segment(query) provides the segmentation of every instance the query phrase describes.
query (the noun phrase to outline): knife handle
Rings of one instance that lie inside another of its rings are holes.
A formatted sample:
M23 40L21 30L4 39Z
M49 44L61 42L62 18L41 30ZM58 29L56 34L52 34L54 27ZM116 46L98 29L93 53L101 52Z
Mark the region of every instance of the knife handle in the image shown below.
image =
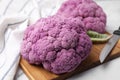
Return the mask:
M119 25L119 29L114 31L113 34L120 35L120 27Z

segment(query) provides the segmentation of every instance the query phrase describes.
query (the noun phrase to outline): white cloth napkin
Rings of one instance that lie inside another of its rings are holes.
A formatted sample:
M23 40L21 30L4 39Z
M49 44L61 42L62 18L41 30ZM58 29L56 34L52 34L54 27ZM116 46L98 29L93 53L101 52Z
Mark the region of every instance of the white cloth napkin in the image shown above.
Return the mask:
M5 48L1 54L2 54L5 59L3 66L0 68L0 80L12 80L13 78L12 74L13 75L15 75L15 73L19 60L19 56L20 44L22 40L23 35L23 31L24 31L27 25L27 21L26 21L18 27L16 27L18 28L12 31L11 32L11 33L6 44L5 43Z
M23 35L23 33L26 28L28 24L32 24L33 23L40 18L38 7L35 0L1 0L0 3L0 46L3 45L5 46L1 47L0 48L2 48L1 52L0 53L0 80L13 80L19 63L20 55L20 47ZM5 36L4 34L5 32Z

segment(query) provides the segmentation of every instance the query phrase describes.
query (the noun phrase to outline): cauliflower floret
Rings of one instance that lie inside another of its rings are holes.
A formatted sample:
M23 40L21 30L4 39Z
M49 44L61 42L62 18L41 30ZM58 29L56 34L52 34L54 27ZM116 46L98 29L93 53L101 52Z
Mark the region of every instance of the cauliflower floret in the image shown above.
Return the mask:
M92 45L92 43L90 39L86 33L86 28L85 30L84 25L80 19L76 18L69 18L61 17L56 15L54 16L46 18L43 18L39 20L34 24L28 27L25 32L21 48L21 53L22 57L28 61L29 63L39 65L43 65L44 68L48 70L57 74L59 74L72 71L89 55Z
M76 53L74 49L70 49L66 50L67 49L62 49L61 51L57 53L56 58L53 62L47 62L49 61L43 62L43 64L44 68L57 74L62 73L73 71L81 62L82 61L80 56L77 54Z
M66 17L71 17L75 18L77 17L83 21L87 30L91 30L96 31L100 33L104 33L105 32L106 20L106 15L100 6L96 4L93 0L69 0L65 2L64 2L60 8L57 13L57 15L60 15Z

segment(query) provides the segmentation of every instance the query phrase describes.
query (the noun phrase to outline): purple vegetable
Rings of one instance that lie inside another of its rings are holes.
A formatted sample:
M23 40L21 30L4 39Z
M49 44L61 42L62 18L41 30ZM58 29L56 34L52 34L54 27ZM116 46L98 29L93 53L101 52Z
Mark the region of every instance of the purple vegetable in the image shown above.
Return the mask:
M104 33L105 32L106 20L106 15L100 6L96 4L93 0L67 0L67 1L63 3L59 10L58 9L57 15L60 15L66 17L71 17L76 18L76 17L80 19L84 22L86 29L89 30L96 31L100 33Z
M80 19L76 18L67 18L61 17L56 15L56 16L49 17L47 18L43 18L39 20L34 24L28 27L25 32L24 35L24 37L21 48L21 53L22 57L28 61L29 63L39 65L43 65L44 68L48 70L57 74L73 71L89 54L92 46L92 43L86 32L84 25Z

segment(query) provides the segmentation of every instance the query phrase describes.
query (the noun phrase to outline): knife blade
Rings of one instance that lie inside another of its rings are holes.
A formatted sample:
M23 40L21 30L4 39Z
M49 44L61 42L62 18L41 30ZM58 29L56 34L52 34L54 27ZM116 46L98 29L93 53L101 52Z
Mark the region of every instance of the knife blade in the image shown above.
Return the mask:
M113 34L112 38L108 41L103 49L100 54L99 58L101 63L103 63L106 58L109 54L110 52L113 48L120 38L120 26L119 29L113 32Z

